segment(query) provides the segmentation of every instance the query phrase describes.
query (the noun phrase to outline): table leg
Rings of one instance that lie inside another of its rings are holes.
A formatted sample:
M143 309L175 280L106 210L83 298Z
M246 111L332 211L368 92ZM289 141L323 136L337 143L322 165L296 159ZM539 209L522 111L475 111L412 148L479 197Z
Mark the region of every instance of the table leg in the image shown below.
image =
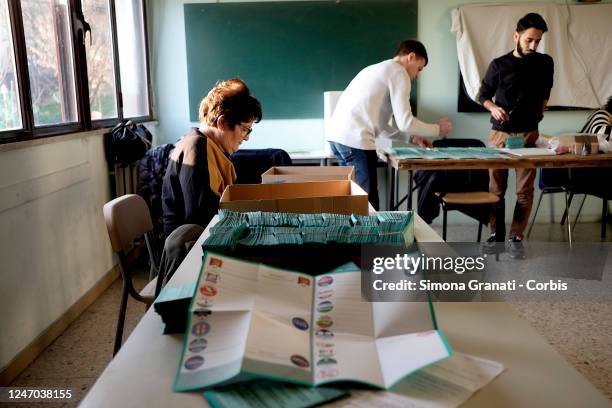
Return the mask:
M568 241L570 249L571 249L572 245L572 238L570 211L569 213L570 206L569 208L571 202L569 198L568 199L568 194L566 190L565 192L566 210L567 218L566 218L568 233ZM572 169L567 167L567 171L568 183L571 187L572 183Z
M395 204L396 184L395 186L396 171L392 165L388 162L387 173L387 207L389 211L393 211Z
M566 219L568 234L568 239L570 250L572 246L572 239L571 224L571 220L569 214L569 203L568 194L569 193L565 192L566 209L567 213L568 214Z
M495 230L496 242L504 243L505 241L506 230L505 223L505 199L506 198L502 197L495 207L495 213L496 226Z
M412 200L413 180L413 170L409 170L408 173L408 180L407 203L407 207L408 211L412 210Z

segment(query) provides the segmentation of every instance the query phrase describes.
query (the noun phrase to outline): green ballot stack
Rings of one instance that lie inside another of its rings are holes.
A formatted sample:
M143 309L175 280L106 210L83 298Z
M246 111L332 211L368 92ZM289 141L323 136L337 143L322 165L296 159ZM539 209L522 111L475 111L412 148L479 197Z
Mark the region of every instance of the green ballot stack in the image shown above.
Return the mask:
M240 213L222 209L219 214L220 220L210 231L210 235L203 244L203 250L211 250L242 258L260 262L264 262L308 273L333 268L350 261L360 264L361 245L388 245L408 248L414 244L413 212L380 212L375 215L315 214L301 214L274 212L246 212ZM317 255L317 262L313 263L315 251Z
M407 249L414 244L414 237L412 212L379 212L372 216L332 214L303 214L268 212L237 212L221 209L219 221L210 229L210 235L203 244L203 252L212 251L251 261L263 263L312 275L335 269L349 262L361 265L361 252L364 245L400 246ZM168 288L163 289L154 306L155 311L160 315L164 323L164 334L179 333L185 330L189 302L194 292L194 287Z
M212 408L250 408L255 407L278 408L306 408L320 405L349 395L350 390L326 387L315 388L265 380L260 380L239 384L217 390L204 391L204 396Z
M479 159L485 159L500 158L504 159L509 157L499 150L491 147L452 147L430 148L404 147L396 147L389 150L390 153L396 156L400 159Z

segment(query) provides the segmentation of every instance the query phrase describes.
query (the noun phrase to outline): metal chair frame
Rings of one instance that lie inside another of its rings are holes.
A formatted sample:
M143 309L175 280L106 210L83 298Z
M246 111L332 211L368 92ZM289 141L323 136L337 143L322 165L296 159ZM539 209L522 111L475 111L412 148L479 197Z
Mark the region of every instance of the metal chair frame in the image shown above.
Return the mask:
M159 276L159 261L158 252L153 235L153 226L147 204L140 196L133 194L128 194L117 198L105 204L103 209L106 224L115 258L118 262L123 284L113 351L113 356L117 353L121 346L127 306L128 296L146 304L147 308L151 305L161 289L163 278ZM148 296L138 293L134 287L131 275L128 269L127 253L135 239L144 237L150 260L149 285L155 285L154 296Z

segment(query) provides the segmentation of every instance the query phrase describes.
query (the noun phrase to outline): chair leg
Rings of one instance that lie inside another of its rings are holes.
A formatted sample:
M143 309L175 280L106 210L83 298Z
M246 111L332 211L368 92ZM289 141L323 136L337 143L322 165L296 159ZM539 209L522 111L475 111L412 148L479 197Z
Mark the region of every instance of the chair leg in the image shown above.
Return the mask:
M568 198L568 194L566 191L566 207L561 220L561 225L565 225L564 224L566 220L569 216L569 209L571 205L572 200L574 195L574 193L569 193L569 200Z
M114 342L113 356L115 356L119 350L122 344L122 337L127 306L128 294L128 288L126 283L124 279L123 284L123 288L121 298L119 313L116 331L115 344Z
M574 226L576 226L578 222L579 217L585 201L586 199L587 194L584 194L580 205L576 215L575 221L574 222Z
M601 237L603 240L606 236L606 226L607 228L606 222L608 210L608 201L605 199L603 199L602 217L601 228Z
M570 247L571 249L572 243L572 236L571 225L571 221L569 217L569 211L571 203L571 200L573 196L573 193L569 193L569 198L567 191L566 191L564 195L565 196L566 206L564 217L565 215L567 219L568 241ZM564 220L562 218L562 221L561 225L563 225Z
M447 210L443 205L443 240L446 241L447 223Z
M540 191L540 193L537 205L531 221L531 223L527 233L527 237L529 238L531 232L536 219L537 214L543 197L544 193L543 191Z
M479 244L481 241L482 229L483 225L482 222L479 222L478 230L477 241Z

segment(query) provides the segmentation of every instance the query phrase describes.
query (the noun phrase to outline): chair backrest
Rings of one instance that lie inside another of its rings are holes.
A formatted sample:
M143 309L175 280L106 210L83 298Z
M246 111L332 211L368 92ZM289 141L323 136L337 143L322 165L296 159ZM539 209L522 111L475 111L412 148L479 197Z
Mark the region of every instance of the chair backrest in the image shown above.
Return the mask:
M479 169L481 170L449 170L443 171L445 179L443 185L449 189L445 192L459 192L482 191L488 191L489 177L488 170ZM433 141L433 147L459 147L463 148L470 147L486 147L485 143L479 139L461 138L446 138Z
M538 184L541 190L549 189L559 189L567 186L569 182L569 178L568 169L542 168L540 171L540 176Z
M484 147L486 146L484 142L478 139L464 138L445 138L441 139L433 140L433 146L436 147Z
M103 210L105 221L113 251L118 253L122 253L134 239L140 237L153 230L153 226L148 206L143 198L135 194L128 194L112 200L104 205Z
M261 174L266 171L271 167L276 166L292 166L292 161L288 153L281 149L242 149L231 155L231 159L235 167L237 175L236 184L257 184L261 183Z

